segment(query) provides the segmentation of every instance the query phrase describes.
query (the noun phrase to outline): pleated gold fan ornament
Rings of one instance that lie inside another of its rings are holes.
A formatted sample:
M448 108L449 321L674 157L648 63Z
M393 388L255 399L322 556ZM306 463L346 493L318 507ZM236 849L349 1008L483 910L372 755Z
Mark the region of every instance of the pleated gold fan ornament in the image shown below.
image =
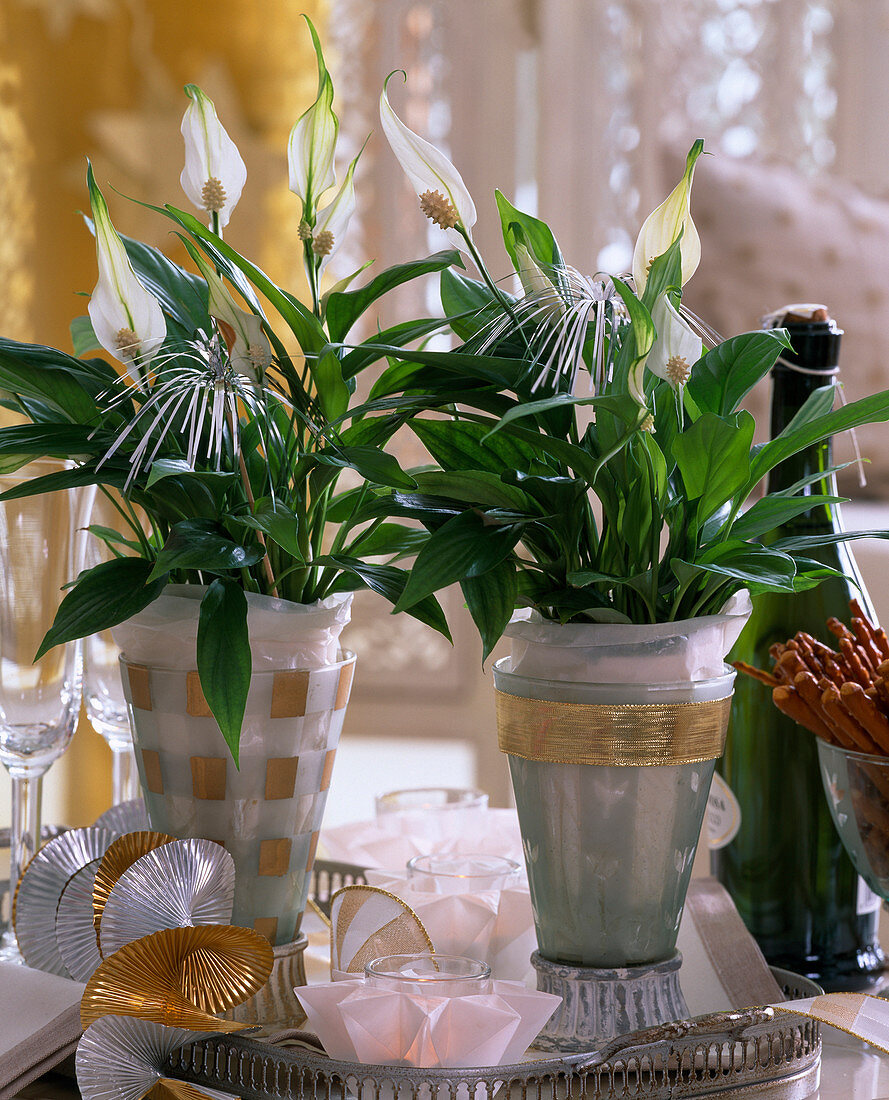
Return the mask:
M88 982L81 1003L81 1023L84 1028L106 1015L133 1016L169 1026L216 1032L234 1032L250 1025L215 1017L255 994L268 980L273 964L273 950L267 939L252 930L229 925L204 925L196 927L165 929L128 944L103 961Z
M120 837L111 844L105 853L96 875L93 891L93 919L98 944L101 920L105 904L110 893L123 873L134 863L144 855L161 846L172 842L177 838L161 832L142 830L128 833Z
M342 887L331 898L331 975L363 974L366 963L375 958L396 954L435 951L432 942L423 924L411 908L401 899L386 890L361 884Z

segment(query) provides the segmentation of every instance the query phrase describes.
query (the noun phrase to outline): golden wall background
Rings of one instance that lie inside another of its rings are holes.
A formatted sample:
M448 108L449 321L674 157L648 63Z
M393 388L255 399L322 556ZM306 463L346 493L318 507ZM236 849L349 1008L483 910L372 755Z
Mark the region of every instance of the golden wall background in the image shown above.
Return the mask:
M324 40L327 0L216 0L211 4L201 0L0 0L0 335L69 349L68 325L86 308L78 293L90 293L96 278L94 244L78 212L88 205L85 183L86 157L92 160L118 230L162 247L181 260L164 219L122 197L188 206L178 182L182 164L181 118L187 103L181 87L191 81L203 86L248 165L248 181L227 239L288 287L299 286L300 269L286 242L296 239L300 202L287 191L286 142L289 129L315 96L316 68L302 12L311 16ZM88 824L109 804L111 756L103 740L83 721L68 752L51 770L60 797L54 810L68 825Z

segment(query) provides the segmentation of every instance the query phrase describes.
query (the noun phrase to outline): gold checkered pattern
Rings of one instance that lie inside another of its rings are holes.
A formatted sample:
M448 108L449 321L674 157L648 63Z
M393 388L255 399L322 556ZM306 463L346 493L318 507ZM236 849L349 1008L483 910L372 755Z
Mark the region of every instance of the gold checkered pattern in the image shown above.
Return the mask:
M187 758L192 798L206 802L223 802L229 793L240 795L227 789L238 780L234 764L227 752L217 755L189 755L187 749L171 765L158 750L139 747L147 792L158 795L182 793L182 773ZM264 761L264 788L256 794L264 802L283 802L297 798L310 799L330 789L336 750L321 748L309 750L302 760L299 755L270 757ZM297 669L274 672L268 719L298 719L317 710L321 698L338 713L348 704L353 678L354 661L340 667L337 679L319 683L320 693L311 695L313 671ZM196 670L181 673L182 679L155 683L153 698L151 669L142 666L126 665L130 698L134 709L154 712L153 723L162 724L168 706L184 704L189 717L213 719ZM261 881L311 872L319 840L318 829L295 836L249 838L254 856L254 873ZM257 909L275 908L257 903L250 916L254 930L273 943L291 927L292 915L254 915ZM286 735L280 745L297 747L298 734L295 726L292 742ZM311 802L303 812L314 813ZM172 696L173 704L159 700Z

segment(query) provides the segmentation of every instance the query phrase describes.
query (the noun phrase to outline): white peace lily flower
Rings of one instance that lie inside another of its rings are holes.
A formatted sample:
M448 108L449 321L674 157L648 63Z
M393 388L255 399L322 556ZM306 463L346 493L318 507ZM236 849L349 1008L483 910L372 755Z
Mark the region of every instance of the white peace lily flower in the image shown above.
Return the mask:
M317 97L314 102L297 121L290 134L288 144L289 187L303 202L304 218L312 218L320 197L335 184L334 158L338 131L338 119L332 108L334 92L332 81L324 61L318 36L311 21L305 17L311 33L317 59L319 78Z
M398 118L388 102L387 87L391 73L385 82L380 102L380 112L382 128L395 155L420 199L421 210L436 224L444 228L450 240L463 251L470 251L464 238L454 227L459 226L468 235L477 218L475 206L469 192L456 168L437 148L413 132Z
M189 84L183 89L192 100L183 117L181 128L185 143L185 164L180 177L180 183L190 201L199 209L217 215L220 229L228 224L231 214L240 198L246 179L246 167L234 143L218 120L214 104L197 85Z
M692 367L701 356L703 349L702 339L689 327L669 300L665 293L656 300L651 312L652 319L657 331L657 336L645 364L650 371L659 377L668 381L677 390L687 381Z
M318 214L315 227L313 231L312 248L314 254L320 257L319 273L324 269L344 239L348 225L356 208L356 199L353 178L360 152L349 166L345 179L336 195L328 206Z
M681 286L691 278L699 263L701 254L700 239L690 215L690 199L694 167L697 159L703 151L703 141L697 140L689 152L683 177L668 197L647 217L640 230L635 246L632 267L637 296L643 294L651 262L666 251L681 234L680 252L681 264Z
M88 162L87 178L95 230L99 276L88 306L89 315L96 336L101 346L122 363L133 380L138 382L166 336L166 323L160 303L138 278L129 260L122 240L113 227L105 200L95 181L91 166Z
M209 291L208 312L219 324L228 345L229 361L235 371L257 383L261 381L272 360L271 344L262 329L262 319L257 315L239 308L214 268L205 257L195 251L193 257L208 285Z

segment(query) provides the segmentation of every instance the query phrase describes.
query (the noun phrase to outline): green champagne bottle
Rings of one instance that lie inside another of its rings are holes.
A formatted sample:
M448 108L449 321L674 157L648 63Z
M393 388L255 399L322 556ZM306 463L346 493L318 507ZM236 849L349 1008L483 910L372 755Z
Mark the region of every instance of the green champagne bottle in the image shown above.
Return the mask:
M727 889L769 963L809 977L829 991L866 989L881 971L885 961L878 940L879 900L858 876L835 831L822 788L815 737L777 710L766 685L738 674L726 750L718 769L740 805L740 826L733 840L712 853L713 871ZM831 645L836 641L825 626L831 615L849 623L849 600L856 597L872 621L875 617L847 542L812 550L811 556L854 579L829 578L814 589L794 595L764 594L753 598L753 614L729 658L771 669L770 647L802 630ZM794 350L784 352L772 371L771 437L786 427L814 389L836 383L841 332L824 307L794 306L770 315L775 327L786 327ZM830 441L797 454L769 474L769 491L788 488L806 476L831 467ZM774 538L842 530L838 507L819 505L774 531ZM805 491L836 496L835 478L828 474Z

